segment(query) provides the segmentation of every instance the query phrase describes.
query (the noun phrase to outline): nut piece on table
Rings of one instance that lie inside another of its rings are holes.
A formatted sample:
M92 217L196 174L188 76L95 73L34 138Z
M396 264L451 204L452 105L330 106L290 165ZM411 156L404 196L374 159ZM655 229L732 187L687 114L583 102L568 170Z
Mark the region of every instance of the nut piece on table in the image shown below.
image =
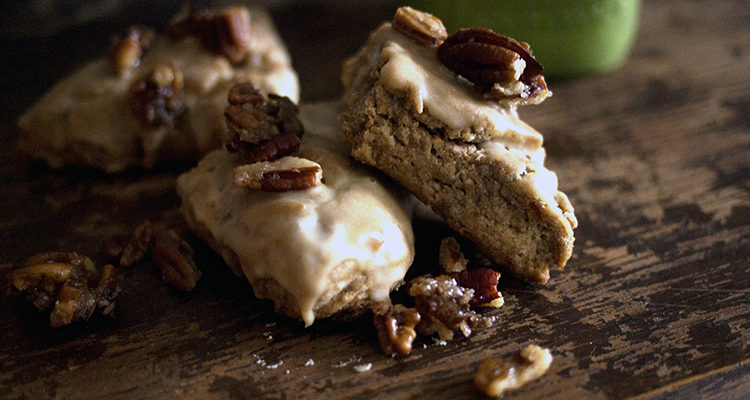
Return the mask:
M137 263L143 259L150 248L153 234L153 229L150 220L146 220L137 227L132 235L123 245L119 254L119 265L122 267L129 267Z
M286 156L277 160L268 162L260 162L234 167L234 185L241 187L245 187L252 190L259 190L273 192L278 192L309 189L320 184L322 177L322 168L318 163L304 158L290 156Z
M447 37L447 31L440 19L428 13L417 10L407 6L403 6L398 8L394 16L392 24L393 28L413 40L421 46L430 47L440 46Z
M178 114L182 111L183 105L182 100L183 78L180 70L172 66L160 64L133 82L131 89L133 111L144 125L152 127L167 126L172 127Z
M475 376L474 380L476 387L488 396L498 397L509 391L520 388L528 382L542 376L548 369L552 361L552 356L549 349L544 349L536 345L529 345L513 356L512 360L506 361L500 358L488 358L482 361Z
M109 315L113 310L115 306L115 300L121 291L120 282L122 278L122 275L118 274L117 269L111 264L107 264L103 268L96 287L97 307L102 310L102 315Z
M26 295L27 299L40 311L52 308L50 315L50 327L59 327L81 319L88 320L97 308L103 309L103 314L109 314L114 307L114 301L120 291L117 271L110 265L105 266L101 274L97 272L93 261L87 257L74 252L46 252L30 257L23 268L8 273L8 279L13 289Z
M110 60L115 70L118 74L122 75L131 68L138 66L143 55L149 47L154 35L152 30L139 26L132 26L117 35L113 37L110 53Z
M455 238L451 236L443 239L440 244L439 251L439 263L445 273L455 273L460 272L466 269L468 262L461 251L459 243Z
M460 286L473 289L474 293L470 301L471 306L489 305L497 308L503 305L502 297L497 288L501 274L493 269L484 267L480 268L466 269L455 275L457 281Z
M196 285L201 273L194 260L194 251L190 245L181 238L178 234L171 230L163 230L155 232L151 252L151 256L155 266L161 271L163 281L180 290L185 291L191 291Z
M512 106L540 103L551 94L541 73L543 69L531 53L529 45L485 28L474 28L472 29L461 29L446 39L437 51L437 57L449 69L471 81L488 99L500 101Z
M419 322L421 317L417 310L413 308L408 308L398 304L394 306L388 302L381 302L374 305L372 309L373 313L373 322L376 328L381 349L387 354L395 354L393 353L407 354L411 351L413 342L417 335L414 328Z
M262 161L269 161L292 154L298 150L300 144L299 139L304 134L304 129L297 116L298 108L289 98L271 94L266 98L250 83L241 83L232 87L228 95L229 106L225 109L225 113L229 135L227 149L239 152L245 163L252 163Z
M474 296L474 290L460 286L454 277L447 275L442 275L437 277L423 276L412 279L409 283L409 295L415 298L415 306L422 318L417 327L419 333L427 336L437 333L441 340L453 340L454 330L460 330L467 338L471 333L473 329L491 326L494 320L480 315L470 309L471 300Z

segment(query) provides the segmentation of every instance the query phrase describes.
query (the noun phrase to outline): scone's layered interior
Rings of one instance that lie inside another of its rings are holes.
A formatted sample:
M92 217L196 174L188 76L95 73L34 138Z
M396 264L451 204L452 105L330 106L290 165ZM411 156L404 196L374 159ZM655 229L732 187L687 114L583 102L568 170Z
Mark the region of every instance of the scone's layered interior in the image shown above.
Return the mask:
M250 10L250 40L248 55L241 63L233 64L225 57L205 49L195 35L172 40L163 34L155 38L138 65L120 74L115 72L109 59L104 56L86 65L55 85L49 92L19 119L20 137L19 144L21 149L55 167L71 164L99 168L109 172L116 172L132 166L150 166L158 161L193 159L220 146L225 125L223 115L227 92L234 83L249 81L264 92L281 94L296 101L299 93L297 77L292 68L290 58L269 17L263 10ZM182 100L184 110L172 126L145 126L132 111L132 87L135 80L158 65L169 66L181 72L184 86Z
M237 155L224 150L213 151L194 169L182 175L178 181L178 190L183 202L183 212L192 228L202 236L218 251L237 274L244 273L251 284L257 297L273 299L278 312L303 319L307 325L319 318L344 310L363 310L375 301L387 300L390 291L401 282L413 259L413 236L405 194L384 184L374 171L348 157L348 147L341 133L338 122L340 106L336 104L300 105L300 119L306 128L298 155L320 163L323 173L323 184L309 189L276 193L253 191L233 185L233 168L238 165Z
M434 48L421 46L392 28L389 22L372 33L366 45L345 64L343 74L345 111L342 115L343 130L352 145L352 154L362 162L377 167L406 187L444 219L455 230L476 242L486 255L515 274L531 281L547 282L550 267L563 267L571 255L576 220L567 197L559 190L556 175L545 167L541 135L518 118L516 110L485 100L468 82L445 67L436 57Z

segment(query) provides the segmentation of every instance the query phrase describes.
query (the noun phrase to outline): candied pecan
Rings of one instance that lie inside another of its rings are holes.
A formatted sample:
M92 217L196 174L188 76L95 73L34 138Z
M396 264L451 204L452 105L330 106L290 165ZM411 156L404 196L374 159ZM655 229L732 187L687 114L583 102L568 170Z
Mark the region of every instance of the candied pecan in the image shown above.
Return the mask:
M130 238L124 243L119 256L119 265L122 267L128 267L142 260L150 248L153 234L152 223L148 220L146 220L138 226Z
M175 232L171 230L162 230L154 234L153 242L151 252L152 260L157 268L161 271L162 278L165 282L182 291L190 291L196 286L197 282L201 275L200 271L194 261L194 252L191 246L186 242Z
M376 328L381 349L387 354L395 354L393 353L407 354L411 351L413 342L417 335L414 328L420 322L420 315L416 309L412 308L407 308L399 304L394 306L388 302L381 302L374 305L372 309L373 313L373 322Z
M475 268L462 270L456 275L456 279L459 285L468 288L473 289L474 293L470 301L471 306L481 305L492 302L492 301L501 297L497 290L497 286L500 278L500 273L490 268Z
M243 162L247 164L251 164L259 162L272 161L284 156L295 153L299 148L301 143L299 138L295 134L289 133L283 133L275 136L254 146L247 145L247 142L237 141L233 141L230 147L238 151Z
M443 43L447 36L447 32L441 20L431 14L417 10L407 6L403 6L398 8L394 16L392 24L393 28L410 38L422 46L433 47L438 46Z
M265 100L263 94L249 82L235 84L230 90L228 96L228 103L234 105L240 105L245 103L256 104L262 104Z
M88 320L95 310L97 303L96 293L91 288L91 275L82 273L84 270L78 266L71 269L71 276L65 282L60 289L53 309L50 315L50 327L58 327L67 325L76 320Z
M507 361L500 358L493 357L483 360L480 364L474 379L475 386L488 396L497 397L501 396L507 392L520 388L528 382L542 376L548 369L552 361L551 352L536 345L529 345L513 356L512 361Z
M453 237L446 237L441 241L439 249L439 263L445 273L456 273L465 270L468 262L462 253L458 241Z
M182 98L183 80L181 71L173 66L161 64L156 66L149 72L135 80L131 88L133 113L147 126L155 127L162 126L174 126L174 121L183 108Z
M434 277L428 275L415 278L409 282L409 294L415 298L415 306L422 318L417 328L421 334L430 335L437 333L444 340L452 340L454 330L460 330L466 337L471 334L472 329L489 326L492 324L492 320L475 313L469 307L474 294L473 289L466 288L459 285L454 277L446 275Z
M121 74L133 67L137 67L140 63L142 56L149 47L154 35L152 30L141 26L132 26L113 37L110 53L110 60L117 73Z
M482 92L487 93L487 97L497 99L514 98L521 103L539 103L550 94L541 73L543 68L532 55L529 45L485 28L475 28L473 29L462 29L447 38L437 50L438 59L450 69L474 83ZM522 85L518 85L519 80Z
M302 158L290 156L286 156L277 160L237 166L234 170L234 185L254 190L277 192L293 190L304 190L319 185L322 177L322 169L318 163Z
M23 268L8 273L8 279L13 289L19 294L23 293L40 312L52 308L49 318L51 327L59 327L78 320L88 320L97 308L103 308L103 315L111 312L114 305L113 301L119 291L119 280L113 265L104 266L101 275L97 272L96 267L90 258L75 252L45 252L30 257Z
M251 39L251 24L249 10L243 6L232 6L220 10L202 9L192 9L186 18L177 22L169 27L168 32L171 37L180 38L189 34L196 35L200 40L203 47L210 51L223 55L232 63L238 63L244 60L250 49Z
M228 130L231 136L227 144L228 149L238 152L245 163L253 163L263 161L271 161L297 151L300 144L299 139L305 131L297 116L298 109L295 104L286 97L270 94L267 99L250 83L241 83L232 87L228 95L229 106L225 109Z
M305 130L297 117L298 109L289 98L272 94L267 99L250 83L242 83L233 86L228 95L229 106L225 110L229 131L241 141L253 144L258 144L280 133L292 133L300 138Z

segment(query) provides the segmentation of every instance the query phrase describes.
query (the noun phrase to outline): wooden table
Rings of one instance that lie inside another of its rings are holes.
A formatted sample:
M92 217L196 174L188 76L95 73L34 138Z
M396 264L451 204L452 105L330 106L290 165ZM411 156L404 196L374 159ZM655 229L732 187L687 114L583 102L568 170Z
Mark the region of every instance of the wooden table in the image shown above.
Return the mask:
M471 381L481 359L494 355L508 356L531 342L551 348L555 358L549 373L507 398L747 398L750 394L750 57L750 5L743 0L703 1L645 0L639 37L630 60L615 73L566 82L551 81L554 96L542 105L522 110L523 117L545 135L549 163L573 202L580 224L574 254L565 271L554 271L548 286L532 286L505 276L500 282L506 305L487 314L498 317L497 325L442 345L431 339L420 340L410 355L391 358L380 354L370 319L317 321L312 328L274 314L269 303L254 298L246 282L233 276L210 248L197 243L197 258L204 275L193 293L182 293L164 285L149 262L128 271L113 319L100 317L59 329L48 328L48 319L19 298L0 297L0 319L5 327L0 344L0 398L162 398L229 399L284 398L480 398ZM181 228L173 170L131 171L114 177L76 168L54 171L18 156L12 148L17 135L14 121L52 82L107 46L107 37L124 19L119 15L111 25L98 20L47 34L7 36L0 43L4 56L0 148L0 248L2 276L37 251L75 249L103 263L105 240L116 233L132 229L144 218ZM281 3L273 10L302 78L304 100L333 99L338 91L338 63L361 44L369 30L393 13L390 4L330 9ZM418 225L418 267L435 263L437 239L452 232L435 223ZM370 371L357 373L352 366L372 363Z

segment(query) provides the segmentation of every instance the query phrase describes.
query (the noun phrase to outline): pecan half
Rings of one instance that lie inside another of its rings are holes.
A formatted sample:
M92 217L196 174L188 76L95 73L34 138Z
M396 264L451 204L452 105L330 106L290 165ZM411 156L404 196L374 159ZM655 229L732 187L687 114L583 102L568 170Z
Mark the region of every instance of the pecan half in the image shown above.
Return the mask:
M189 34L196 35L200 40L203 47L210 51L223 55L232 63L238 63L244 60L249 52L252 38L251 29L250 12L245 6L233 6L218 10L204 9L193 9L186 18L177 22L168 28L168 32L171 37L179 38Z
M182 98L183 80L181 71L173 66L161 64L156 66L149 72L134 81L131 90L133 111L143 124L154 127L163 126L173 126L176 118L183 108Z
M392 24L393 28L413 40L421 46L432 47L440 46L447 37L447 32L441 20L431 14L417 10L407 6L403 6L398 8L394 16Z
M402 305L398 304L394 306L388 302L382 302L373 305L373 322L376 328L381 349L387 354L395 354L393 353L407 354L411 351L413 342L417 335L414 328L420 322L420 315L416 309L412 308L407 308Z
M510 100L514 98L525 104L542 102L549 94L542 74L543 68L532 55L529 45L485 28L460 29L447 38L437 50L438 59L452 71L465 77L490 98Z
M234 185L254 190L258 190L274 192L279 192L293 190L304 190L319 185L322 178L322 169L318 163L307 159L291 156L286 156L274 161L253 163L239 166L234 168Z
M201 274L194 260L194 252L191 246L181 238L178 234L171 230L163 230L155 233L151 252L152 260L157 268L161 271L163 281L180 290L185 291L191 291L196 285Z
M113 37L110 53L110 60L116 72L121 74L133 67L137 67L140 63L142 56L149 47L154 35L153 31L147 28L139 26L132 26Z
M232 87L228 95L229 106L225 109L228 130L231 136L228 141L227 146L230 150L238 152L245 163L253 163L263 161L270 161L296 152L300 144L299 139L305 131L297 116L297 107L288 98L271 94L266 98L250 83L241 83Z
M495 357L487 358L481 362L474 379L475 386L488 396L497 397L501 396L507 392L520 388L528 382L539 378L548 370L553 358L549 349L544 349L537 345L529 345L513 356L512 360L508 361Z

